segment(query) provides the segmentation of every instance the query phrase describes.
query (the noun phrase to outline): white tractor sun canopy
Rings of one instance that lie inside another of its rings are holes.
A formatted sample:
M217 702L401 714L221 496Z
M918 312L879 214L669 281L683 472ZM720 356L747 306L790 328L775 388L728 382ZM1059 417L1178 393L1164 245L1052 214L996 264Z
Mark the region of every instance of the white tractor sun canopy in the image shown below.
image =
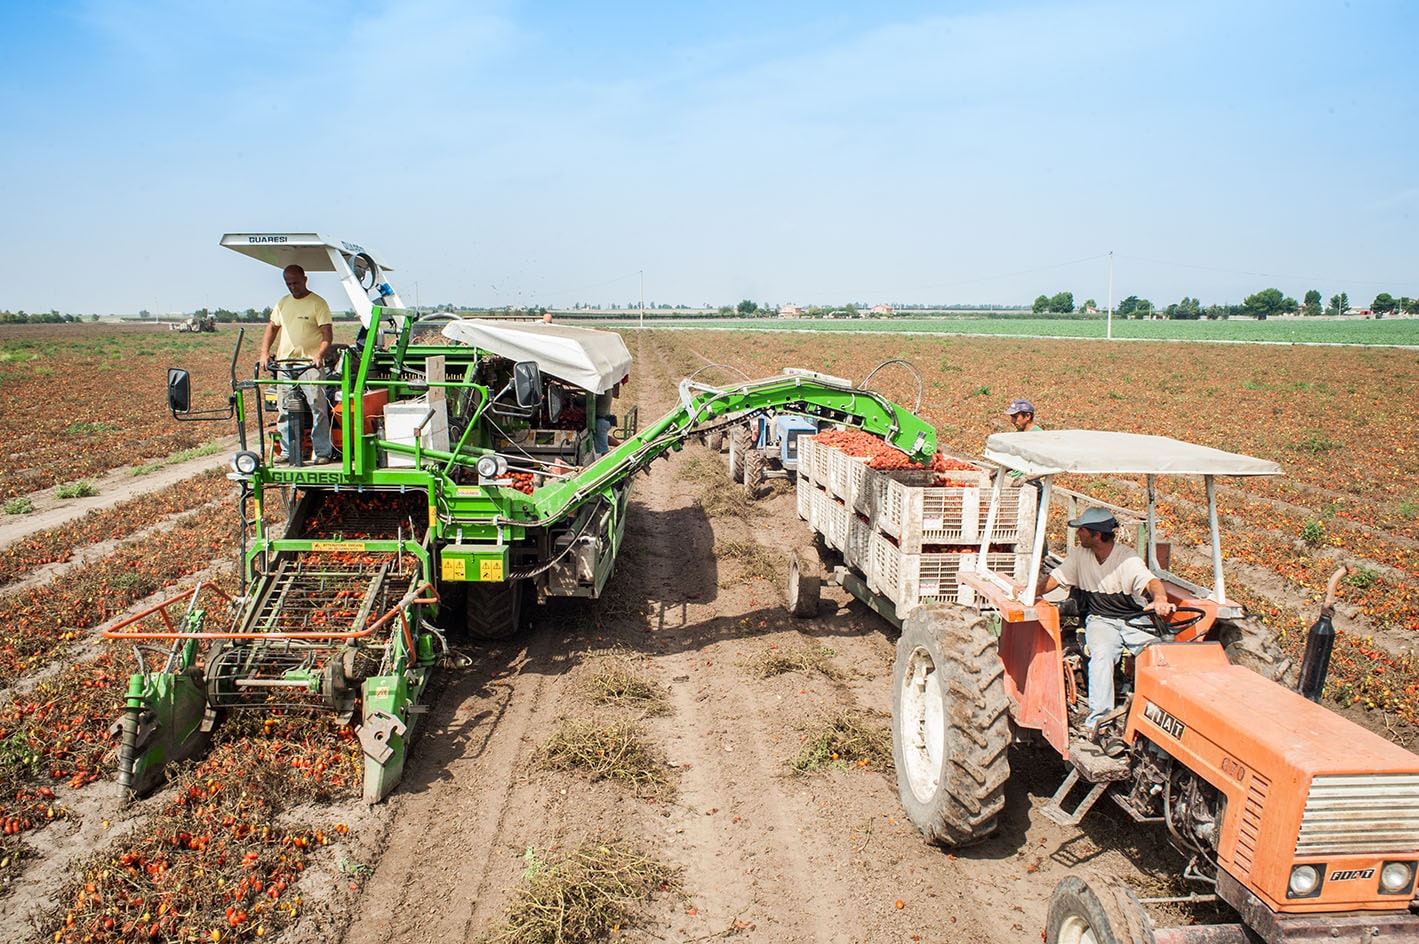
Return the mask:
M993 434L987 438L985 458L1004 467L1042 480L1033 550L1026 584L1018 590L1033 603L1045 547L1054 475L1065 473L1096 475L1143 475L1147 477L1147 563L1154 572L1178 584L1193 586L1157 565L1155 475L1194 475L1203 477L1207 500L1213 571L1213 590L1194 586L1194 591L1219 601L1224 615L1241 615L1241 608L1226 598L1215 476L1246 476L1281 475L1281 467L1275 462L1160 436L1108 431L1074 430L1053 430ZM998 511L1004 476L998 474L978 560L984 562Z
M606 391L629 375L632 359L620 335L613 332L553 323L497 321L474 319L459 319L448 323L441 331L445 337L517 361L534 360L542 372L597 394Z
M301 266L307 273L332 272L337 274L354 310L365 327L371 326L373 304L397 308L404 306L385 277L393 268L362 246L316 233L238 233L223 235L220 245L281 269L293 264Z
M1240 476L1281 475L1281 467L1275 462L1155 435L1089 430L1051 430L994 434L987 438L985 456L992 461L1032 477L1065 473L1112 475L1142 474L1153 475L1217 475Z

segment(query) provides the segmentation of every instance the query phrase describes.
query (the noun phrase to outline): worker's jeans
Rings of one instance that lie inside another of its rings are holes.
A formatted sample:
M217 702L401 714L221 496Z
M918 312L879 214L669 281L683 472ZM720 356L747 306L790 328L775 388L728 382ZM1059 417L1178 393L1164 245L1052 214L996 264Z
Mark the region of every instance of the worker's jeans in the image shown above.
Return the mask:
M1086 641L1089 653L1088 674L1088 697L1089 713L1085 721L1086 728L1091 726L1115 707L1114 670L1125 646L1135 655L1148 645L1158 640L1158 635L1127 625L1123 619L1090 615L1086 623Z
M331 420L327 386L302 383L299 386L281 386L280 409L278 424L284 454L292 464L300 464L302 460L300 443L293 444L290 440L289 415L293 406L299 410L301 405L297 392L301 393L312 417L311 433L312 451L315 457L330 457L333 452L331 433ZM301 381L326 379L329 375L325 370L312 366L301 373L297 379Z
M595 454L598 459L609 451L609 434L615 423L610 417L598 416L595 421L593 433L593 442Z

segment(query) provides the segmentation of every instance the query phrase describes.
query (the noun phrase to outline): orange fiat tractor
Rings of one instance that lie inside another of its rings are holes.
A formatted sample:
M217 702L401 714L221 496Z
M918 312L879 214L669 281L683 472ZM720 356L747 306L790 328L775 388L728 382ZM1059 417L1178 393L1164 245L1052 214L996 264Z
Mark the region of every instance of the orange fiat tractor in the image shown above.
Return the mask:
M1046 944L1290 942L1419 942L1419 914L1413 901L1419 858L1419 758L1273 680L1281 666L1268 660L1261 630L1225 592L1216 495L1216 477L1280 474L1275 463L1155 436L1081 430L993 434L985 458L1038 484L1036 531L1024 580L985 567L1005 475L997 473L977 567L959 575L978 605L934 604L919 607L904 619L894 672L893 733L901 798L909 816L931 842L964 845L994 832L1010 771L1006 748L1017 737L1044 740L1065 761L1065 778L1044 813L1073 826L1106 794L1137 822L1159 824L1187 859L1184 876L1202 882L1238 915L1235 924L1154 929L1141 899L1121 884L1071 876L1058 885L1049 908ZM1100 732L1086 733L1084 632L1069 621L1067 602L1036 597L1040 574L1049 572L1046 539L1055 475L1064 474L1145 476L1148 508L1137 520L1140 549L1178 611L1152 628L1159 638L1116 674L1117 707ZM1211 529L1212 587L1199 586L1165 569L1156 535L1155 479L1179 474L1204 478ZM1321 678L1310 672L1311 696L1318 696Z

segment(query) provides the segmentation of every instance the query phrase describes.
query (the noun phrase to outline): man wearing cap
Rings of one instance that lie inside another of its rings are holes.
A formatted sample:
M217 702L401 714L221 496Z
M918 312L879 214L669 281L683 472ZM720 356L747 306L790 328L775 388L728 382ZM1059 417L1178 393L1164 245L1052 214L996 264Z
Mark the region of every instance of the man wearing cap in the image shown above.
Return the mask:
M1161 580L1151 572L1134 549L1115 543L1116 520L1106 508L1089 508L1077 518L1067 522L1069 527L1077 529L1077 544L1069 552L1064 562L1039 582L1037 597L1063 585L1081 591L1081 614L1084 618L1088 655L1088 712L1084 727L1094 734L1098 723L1114 709L1114 668L1125 645L1135 655L1159 637L1126 621L1149 610L1164 618L1174 611Z
M1034 419L1035 409L1030 401L1023 399L1014 399L1004 412L1016 430L1021 432L1034 431L1037 427Z

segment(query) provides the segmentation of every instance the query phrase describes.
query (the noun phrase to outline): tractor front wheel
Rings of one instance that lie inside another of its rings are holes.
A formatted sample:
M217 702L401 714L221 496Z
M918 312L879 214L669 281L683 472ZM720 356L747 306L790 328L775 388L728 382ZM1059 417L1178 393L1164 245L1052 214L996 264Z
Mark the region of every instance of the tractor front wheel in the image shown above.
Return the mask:
M766 481L766 461L764 455L755 448L749 448L744 454L742 467L744 492L749 501L756 500Z
M1008 750L1011 736L1002 665L985 619L974 609L938 605L917 607L904 621L893 671L892 735L899 793L906 815L931 843L949 848L981 841L996 830L1005 799L1004 787L1009 775Z
M1057 885L1050 902L1045 935L1045 944L1152 944L1155 940L1151 922L1145 910L1131 889L1115 879L1093 878L1087 881L1076 876L1068 876Z
M1229 660L1234 664L1248 668L1273 681L1283 684L1292 662L1281 647L1274 631L1258 620L1251 617L1245 617L1235 620L1218 620L1213 637L1223 645Z
M749 449L749 433L747 427L733 427L728 434L728 463L729 475L732 481L738 483L743 482L744 476L744 458Z

